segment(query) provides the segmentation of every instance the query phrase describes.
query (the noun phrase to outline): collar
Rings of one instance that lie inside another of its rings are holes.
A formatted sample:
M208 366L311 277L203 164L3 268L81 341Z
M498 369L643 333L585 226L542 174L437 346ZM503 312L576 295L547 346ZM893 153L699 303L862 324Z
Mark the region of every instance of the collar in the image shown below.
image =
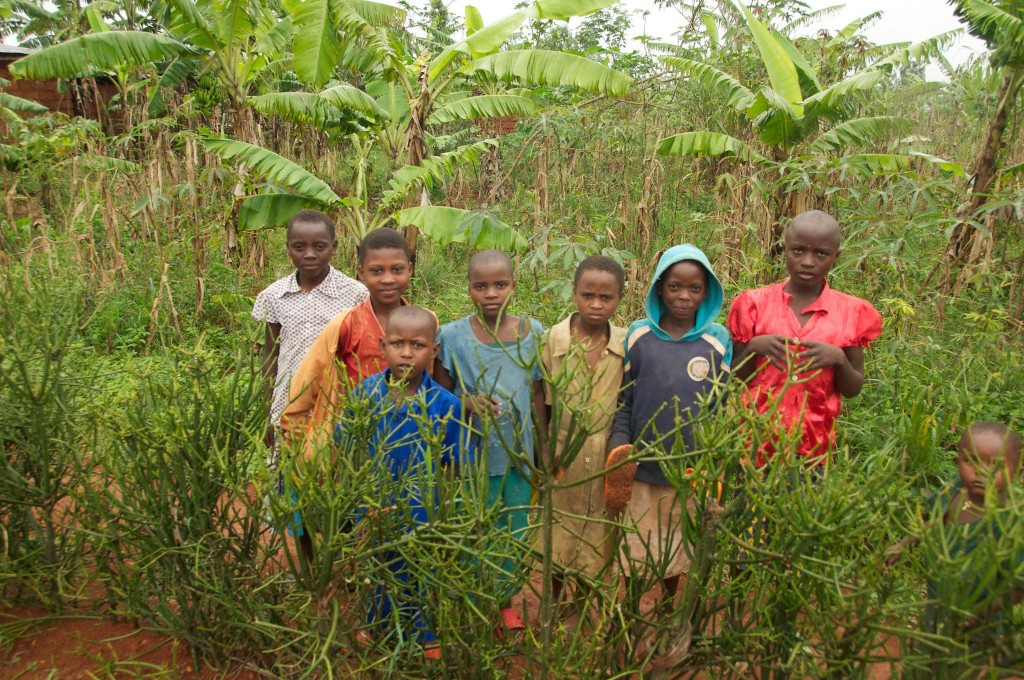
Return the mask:
M576 311L568 317L551 328L548 336L548 340L553 356L565 356L569 351L572 344L571 323L573 318L577 316ZM625 329L614 325L609 322L609 337L606 350L625 359Z
M823 288L818 298L806 306L800 313L804 314L817 312L828 313L833 293L826 280L823 283ZM783 301L788 306L793 296L784 289L786 285L791 279L787 279L780 284L780 289Z
M329 271L324 280L309 292L318 292L332 298L336 298L341 297L343 291L341 285L345 276L331 265ZM298 281L298 271L297 271L287 278L287 284L283 286L278 296L280 298L287 294L290 294L303 292L299 286Z
M414 394L418 394L434 387L437 385L430 376L429 372L425 371L420 384ZM392 373L391 369L387 368L381 373L380 386L386 391L389 384Z

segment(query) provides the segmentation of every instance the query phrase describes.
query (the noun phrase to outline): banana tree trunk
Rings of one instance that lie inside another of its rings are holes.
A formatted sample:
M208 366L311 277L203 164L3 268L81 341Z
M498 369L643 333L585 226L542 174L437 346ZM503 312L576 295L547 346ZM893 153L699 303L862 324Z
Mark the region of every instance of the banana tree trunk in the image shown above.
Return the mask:
M988 126L984 143L974 164L974 173L970 199L957 214L961 220L954 229L944 254L947 272L958 271L962 272L972 268L989 249L978 242L988 237L976 227L972 220L989 199L989 195L997 178L999 157L1004 145L1003 138L1017 97L1024 82L1024 66L1004 67L1001 80L997 107ZM946 281L947 287L955 277L947 276Z

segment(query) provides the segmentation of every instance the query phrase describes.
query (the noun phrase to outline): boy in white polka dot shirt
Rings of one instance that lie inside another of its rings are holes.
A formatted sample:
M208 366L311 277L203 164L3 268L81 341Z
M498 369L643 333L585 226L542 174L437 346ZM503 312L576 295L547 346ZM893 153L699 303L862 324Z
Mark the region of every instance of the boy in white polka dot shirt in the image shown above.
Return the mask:
M304 210L295 215L288 223L286 236L288 255L297 270L270 285L257 295L252 315L255 320L265 323L264 364L264 380L268 394L272 391L270 423L264 439L268 447L274 446L274 431L287 404L291 377L324 327L342 310L358 305L367 299L370 294L365 286L332 267L330 262L338 247L334 225L324 213L314 210Z

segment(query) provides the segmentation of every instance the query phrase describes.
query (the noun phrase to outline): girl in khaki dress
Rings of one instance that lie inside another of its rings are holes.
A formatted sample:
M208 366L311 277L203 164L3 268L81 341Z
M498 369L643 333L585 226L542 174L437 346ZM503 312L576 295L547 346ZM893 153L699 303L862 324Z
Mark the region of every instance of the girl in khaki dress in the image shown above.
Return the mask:
M624 290L624 270L615 260L602 256L591 256L582 261L575 272L573 291L577 311L548 331L541 355L546 372L552 379L545 382L545 400L551 427L558 427L555 454L559 467L553 496L552 557L560 571L579 572L592 579L607 573L612 554L605 507L602 473L612 421L616 410L623 373L625 329L610 323ZM555 602L560 600L564 577L556 575L554 586Z

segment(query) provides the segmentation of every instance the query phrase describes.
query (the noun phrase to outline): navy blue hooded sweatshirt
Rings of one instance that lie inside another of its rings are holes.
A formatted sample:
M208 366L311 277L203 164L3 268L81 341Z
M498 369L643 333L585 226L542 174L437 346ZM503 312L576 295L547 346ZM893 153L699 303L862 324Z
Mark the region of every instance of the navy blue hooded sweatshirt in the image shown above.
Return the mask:
M669 248L660 259L645 301L646 318L630 324L625 341L626 359L619 409L613 421L609 449L625 444L635 444L641 453L650 446L657 446L654 456L670 451L677 437L682 437L686 450L693 447L693 429L687 422L700 407L698 400L728 378L732 356L732 341L725 327L715 322L723 303L723 288L702 251L693 245L686 244ZM682 261L695 261L708 273L705 296L695 315L694 327L677 341L659 326L666 307L656 291L656 284L669 268ZM657 485L669 485L659 463L651 460L640 460L635 479ZM683 425L676 429L676 413L682 417ZM663 441L655 443L667 434Z

